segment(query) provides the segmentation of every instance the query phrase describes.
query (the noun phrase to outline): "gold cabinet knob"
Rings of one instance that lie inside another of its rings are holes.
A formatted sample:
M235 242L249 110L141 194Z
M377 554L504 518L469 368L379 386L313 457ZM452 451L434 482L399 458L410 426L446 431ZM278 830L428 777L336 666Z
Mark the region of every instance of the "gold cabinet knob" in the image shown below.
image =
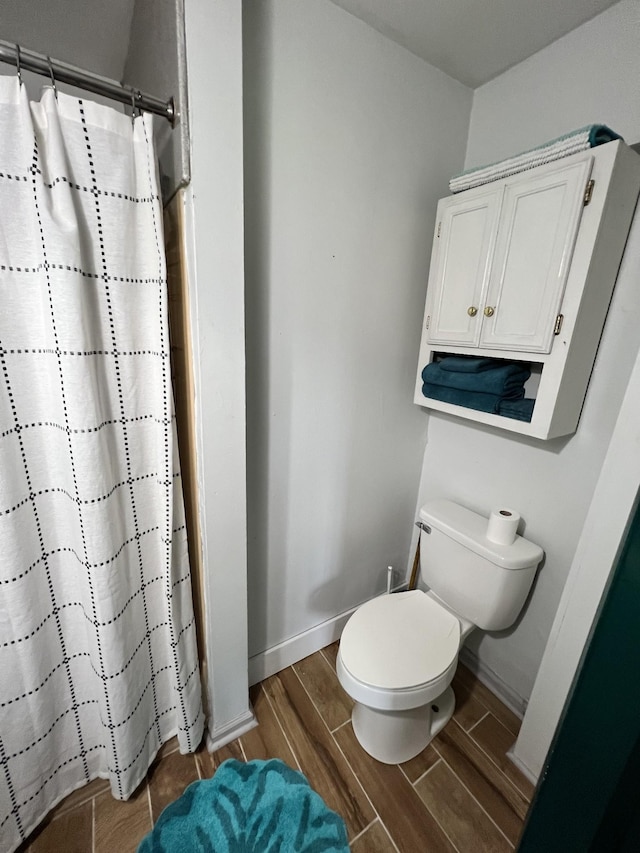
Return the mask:
M487 306L484 310L484 314L486 317L490 317L494 315L495 311L493 307Z
M478 310L475 306L470 306L467 310L468 315L472 317L476 316Z

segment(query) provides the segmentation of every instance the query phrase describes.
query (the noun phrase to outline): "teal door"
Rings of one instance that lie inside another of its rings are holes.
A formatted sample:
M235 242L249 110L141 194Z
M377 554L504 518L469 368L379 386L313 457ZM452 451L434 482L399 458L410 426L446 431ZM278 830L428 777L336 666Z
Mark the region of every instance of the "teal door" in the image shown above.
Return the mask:
M640 510L637 498L634 511L593 631L548 755L518 849L519 853L596 853L640 851Z

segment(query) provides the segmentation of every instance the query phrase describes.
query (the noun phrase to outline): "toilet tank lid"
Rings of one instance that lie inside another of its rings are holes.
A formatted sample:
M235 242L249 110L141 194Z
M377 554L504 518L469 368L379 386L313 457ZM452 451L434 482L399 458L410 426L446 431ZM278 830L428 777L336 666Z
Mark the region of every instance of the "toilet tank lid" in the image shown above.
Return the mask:
M542 559L544 552L539 546L520 536L516 536L514 543L508 546L495 543L486 538L488 518L451 501L443 499L427 502L420 510L420 518L425 524L438 530L496 565L506 569L515 570L530 568L537 565Z

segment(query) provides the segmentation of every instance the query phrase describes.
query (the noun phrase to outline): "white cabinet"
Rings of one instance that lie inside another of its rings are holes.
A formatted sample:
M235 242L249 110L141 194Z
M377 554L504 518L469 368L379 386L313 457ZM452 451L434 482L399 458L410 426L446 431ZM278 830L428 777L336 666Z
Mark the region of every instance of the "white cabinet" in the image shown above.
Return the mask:
M616 141L439 201L414 399L420 405L545 439L573 433L576 428L640 187L640 157L621 141ZM539 387L527 387L527 396L536 400L530 423L434 400L423 395L421 370L434 359L451 354L477 355L531 363Z
M564 291L584 204L593 158L590 151L568 166L559 161L546 169L543 174L525 174L505 182L497 240L486 302L485 313L480 344L490 348L531 352L550 352L556 320Z
M494 249L501 196L496 188L482 191L442 200L438 206L438 225L429 285L430 304L426 322L428 340L433 343L478 346L481 326L478 310L486 295L489 279L490 263Z
M571 159L571 164L559 160L540 173L535 170L441 201L438 207L438 222L430 280L426 324L427 340L433 344L450 344L525 352L549 352L583 207L583 200L593 161L591 151Z

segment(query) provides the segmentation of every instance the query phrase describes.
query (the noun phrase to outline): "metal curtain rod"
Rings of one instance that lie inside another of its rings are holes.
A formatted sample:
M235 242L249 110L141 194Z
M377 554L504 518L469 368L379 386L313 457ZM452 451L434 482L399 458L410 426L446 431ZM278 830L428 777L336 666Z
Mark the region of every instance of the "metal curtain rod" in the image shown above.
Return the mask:
M69 84L85 90L163 117L175 125L176 117L174 98L165 101L91 72L86 71L8 42L0 40L0 61L19 67L48 77L53 77L55 81Z

